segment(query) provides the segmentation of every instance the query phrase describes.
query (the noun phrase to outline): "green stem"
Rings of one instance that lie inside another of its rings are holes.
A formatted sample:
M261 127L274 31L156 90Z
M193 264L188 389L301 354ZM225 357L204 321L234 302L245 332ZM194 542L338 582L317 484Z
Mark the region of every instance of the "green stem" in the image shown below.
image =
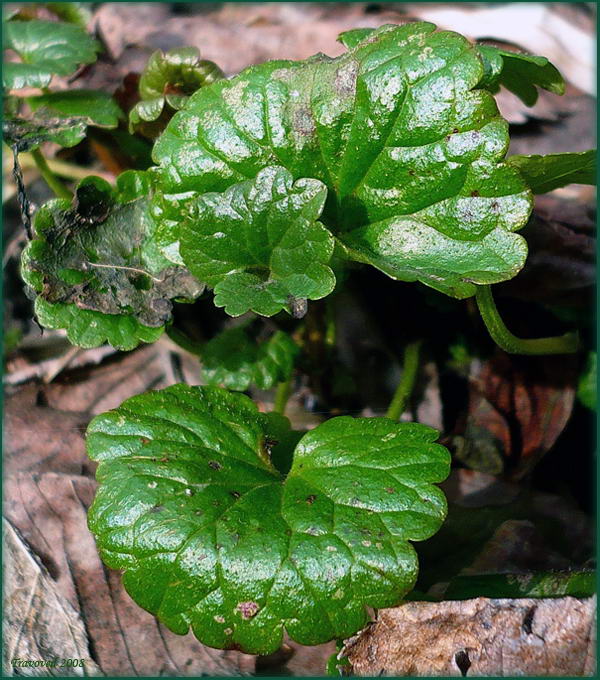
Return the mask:
M39 148L37 148L31 151L31 155L42 176L57 197L71 200L73 196L71 192L60 180L49 167L47 162Z
M277 413L284 415L287 403L292 392L292 375L287 380L278 384L276 390L273 410Z
M336 323L335 309L332 298L333 296L329 295L325 302L326 306L326 320L325 341L325 345L330 348L334 348L336 343L337 330Z
M578 334L571 332L561 336L532 339L522 339L515 336L507 329L499 314L489 285L477 286L476 300L482 318L490 335L499 347L509 353L531 355L565 354L577 352L579 343Z
M398 420L404 411L408 400L413 391L418 369L420 348L422 341L420 340L409 344L404 348L402 374L399 383L388 409L386 416L391 419Z

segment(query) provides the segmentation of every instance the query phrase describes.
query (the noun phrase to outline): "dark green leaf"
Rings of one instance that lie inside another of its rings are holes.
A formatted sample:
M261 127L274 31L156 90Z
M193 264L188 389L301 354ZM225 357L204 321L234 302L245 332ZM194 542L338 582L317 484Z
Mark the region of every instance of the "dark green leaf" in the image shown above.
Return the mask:
M155 146L154 157L161 167L160 190L166 194L217 192L257 175L267 165L283 165L295 179L316 178L325 184L329 193L321 221L348 248L346 256L372 263L396 279L418 281L460 298L475 294L475 284L501 281L513 277L523 265L527 253L525 241L513 232L526 224L531 208L531 193L518 173L503 162L509 140L506 123L500 116L491 93L477 88L484 74L480 55L466 39L452 32L436 32L430 23L381 27L336 60L320 55L302 62L278 61L259 65L195 93L184 110L176 114Z
M152 54L145 68L140 80L139 89L142 99L150 99L161 97L167 93L189 95L201 87L210 84L223 77L222 73L215 63L200 59L200 53L196 47L184 47L170 50L164 53L159 49Z
M588 355L584 370L580 377L577 393L579 400L588 408L592 410L596 410L597 398L597 353L594 351L588 353Z
M26 87L46 87L54 74L66 76L74 72L78 65L91 63L96 60L96 54L100 49L100 44L90 36L81 27L68 23L34 20L30 21L11 21L3 23L4 35L4 48L12 49L20 58L22 63L4 63L3 78L4 87L8 89L20 89Z
M516 155L508 158L507 163L516 168L530 187L534 194L542 194L572 183L591 184L596 185L596 149L583 152L550 154L546 155Z
M252 338L244 327L236 327L222 332L206 344L202 351L202 375L208 385L221 385L227 388L244 391L252 384L261 389L270 389L278 382L284 381L290 376L299 348L287 333L278 331L267 340L260 342Z
M27 245L22 257L22 275L27 284L33 288L44 301L41 323L53 327L66 327L60 324L71 323L78 327L69 331L76 345L83 319L102 319L101 329L90 337L111 342L108 329L114 327L112 334L122 347L125 341L132 346L161 330L171 317L172 299L191 299L202 293L203 286L184 269L165 260L152 241L154 224L149 216L147 194L149 180L145 174L129 171L118 178L116 191L100 178L90 177L79 184L73 204L63 199L51 200L38 210L35 221L36 238ZM134 333L132 340L124 340L120 334L124 329ZM94 312L97 316L92 317L84 312Z
M433 443L438 433L426 426L375 419L334 418L304 435L296 448L292 469L285 480L272 465L267 452L272 433L271 421L246 397L217 388L178 385L127 400L120 408L95 418L88 429L88 452L100 464L97 473L100 486L88 519L105 563L123 571L125 587L138 604L154 614L173 631L184 634L191 628L203 644L265 654L275 651L282 642L284 629L301 644L314 644L351 635L369 619L365 607L394 606L413 585L418 565L409 540L424 540L439 528L447 508L442 492L432 484L444 480L449 468L449 455L443 447Z
M94 125L99 127L112 128L117 126L123 114L116 102L108 93L92 90L71 90L67 91L55 92L27 98L28 103L33 111L44 109L53 115L74 119L81 119L88 125Z
M579 598L591 597L596 591L596 574L592 571L585 572L544 572L517 574L492 574L456 576L450 582L444 594L444 600L462 600L480 597L517 599L522 598L574 597Z
M326 198L326 187L316 179L301 179L294 182L291 174L282 167L272 166L260 171L255 179L236 184L222 193L207 193L188 204L188 214L181 226L181 256L194 275L215 288L215 305L224 307L229 316L238 316L250 310L268 317L290 306L297 299L319 299L330 293L335 285L334 274L328 266L334 247L333 237L318 220Z
M130 112L130 132L138 131L153 139L163 130L175 111L182 109L191 94L200 88L209 85L225 76L217 65L212 62L200 59L200 52L195 47L183 47L164 52L158 50L152 54L140 78L139 89L141 100Z
M501 84L519 97L528 106L533 106L538 98L537 87L561 95L565 92L565 83L559 72L546 58L507 51L488 45L478 45L477 49L484 65L484 76L479 86L497 92Z

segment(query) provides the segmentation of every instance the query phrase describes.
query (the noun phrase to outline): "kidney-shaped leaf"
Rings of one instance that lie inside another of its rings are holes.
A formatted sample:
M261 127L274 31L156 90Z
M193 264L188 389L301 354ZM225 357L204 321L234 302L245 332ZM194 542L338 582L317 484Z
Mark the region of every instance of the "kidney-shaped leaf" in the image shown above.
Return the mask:
M36 238L29 243L22 256L22 276L44 302L38 304L42 323L54 328L66 327L73 343L88 347L93 340L117 342L117 346L130 348L156 335L170 319L173 299L193 299L202 292L203 286L187 270L164 259L153 242L153 223L148 211L147 180L145 174L131 171L120 176L115 190L101 178L90 177L80 183L73 203L63 199L50 200L37 211L35 222ZM129 340L123 336L128 332L134 334Z
M230 316L238 316L250 310L269 317L294 303L296 299L319 299L331 293L336 279L327 264L334 250L333 235L318 221L328 192L322 182L314 179L301 179L294 182L292 176L284 167L270 166L259 172L255 179L236 184L222 193L206 193L188 205L188 217L182 222L180 251L185 263L196 277L214 287L215 305L223 307Z
M139 605L153 613L172 630L185 635L190 626L202 643L221 648L240 648L251 653L271 653L281 644L284 629L301 644L315 644L352 634L367 621L366 607L386 607L397 603L414 584L418 568L415 553L408 540L423 540L437 531L447 511L444 495L432 484L443 480L449 472L449 454L434 442L438 434L429 427L380 419L333 418L304 435L296 446L292 468L284 479L270 463L268 451L273 442L269 417L260 413L247 397L217 388L178 385L127 400L120 408L95 418L88 428L88 452L100 464L97 473L100 486L88 519L105 563L124 571L124 586Z
M154 147L154 157L161 167L160 190L168 194L222 191L234 184L254 178L266 165L285 166L295 179L316 178L326 186L329 195L320 221L348 248L348 256L371 263L397 279L419 281L457 297L473 295L476 283L492 283L513 277L525 263L526 243L514 232L525 224L531 209L531 194L519 172L503 163L508 144L507 125L499 113L492 95L478 86L485 73L480 55L471 43L455 32L435 32L432 24L416 23L378 28L359 41L349 40L352 49L334 60L321 54L301 62L275 61L253 67L228 80L222 80L193 94L185 109L176 114ZM199 258L204 245L198 245L194 258Z
M270 389L278 382L286 380L292 372L294 360L300 349L289 335L282 331L277 331L268 339L261 342L253 338L245 328L238 327L225 330L205 344L201 351L202 363L202 375L207 384L218 385L231 389L244 391L253 383L260 389Z
M96 61L96 54L100 49L100 44L81 27L69 23L35 20L30 21L8 21L3 24L4 40L3 47L11 49L22 59L20 63L10 62L3 65L3 83L7 89L18 89L26 87L46 87L54 74L66 76L74 72L79 64L87 64Z

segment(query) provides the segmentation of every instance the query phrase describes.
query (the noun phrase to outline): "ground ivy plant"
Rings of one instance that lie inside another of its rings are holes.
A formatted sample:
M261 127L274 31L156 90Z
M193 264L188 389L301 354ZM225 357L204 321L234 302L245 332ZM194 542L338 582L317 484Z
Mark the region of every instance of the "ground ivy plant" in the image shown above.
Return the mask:
M88 429L88 452L98 465L99 489L88 520L106 565L123 571L124 585L135 601L176 633L192 632L207 645L264 654L277 650L285 632L301 643L314 644L351 635L368 621L368 608L394 606L413 588L418 564L410 542L428 539L443 523L447 506L437 486L449 473L449 456L430 427L399 421L418 359L419 342L406 345L403 376L386 418L333 417L307 432L293 430L284 412L296 368L312 360L311 309L342 287L349 267L370 266L399 281L415 282L457 299L475 298L492 337L507 351L532 354L574 352L575 336L522 340L509 333L495 307L490 285L516 277L527 257L527 241L517 233L529 219L534 195L574 182L593 183L595 152L507 157L508 129L493 96L502 85L533 105L540 87L561 95L565 86L559 73L545 58L503 51L423 23L350 31L339 36L348 51L334 59L320 54L303 61L270 61L228 78L191 48L154 53L139 83L139 100L128 113L129 134L155 139L150 166L121 174L114 187L99 178L85 178L73 191L55 179L38 152L39 168L59 197L37 210L31 239L22 256L22 271L42 326L65 329L72 343L89 348L107 342L122 350L156 340L163 333L201 358L204 386L177 385L137 396L93 420ZM54 22L52 45L42 21L16 16L5 24L6 47L15 52L5 74L5 89L46 88L51 80L95 59L99 47L79 25ZM50 139L66 145L78 141L88 125L120 125L124 116L110 97L80 90L44 91L26 99L33 117L13 116L4 135L18 153ZM173 320L173 308L207 293L233 320L221 333L207 340L190 339ZM259 408L242 391L274 389L276 394ZM327 323L324 345L333 345L336 330Z

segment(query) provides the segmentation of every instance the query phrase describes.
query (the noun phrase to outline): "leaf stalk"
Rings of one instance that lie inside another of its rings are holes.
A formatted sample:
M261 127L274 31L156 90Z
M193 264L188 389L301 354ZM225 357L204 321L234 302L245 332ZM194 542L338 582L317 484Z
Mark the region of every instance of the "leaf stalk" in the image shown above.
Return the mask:
M477 286L476 300L481 316L490 335L499 347L505 351L512 354L535 355L566 354L575 353L579 345L579 338L577 332L570 332L560 336L531 339L521 339L512 334L505 325L499 313L495 303L490 285Z
M50 168L45 158L39 148L31 150L31 155L44 180L57 197L71 200L73 196L72 192L66 187Z
M406 345L403 355L403 363L402 374L398 385L388 409L385 417L398 421L405 409L408 401L413 391L418 371L420 348L423 341L419 340Z
M274 406L273 408L274 412L284 415L287 403L292 393L292 375L285 381L278 383L275 394Z

